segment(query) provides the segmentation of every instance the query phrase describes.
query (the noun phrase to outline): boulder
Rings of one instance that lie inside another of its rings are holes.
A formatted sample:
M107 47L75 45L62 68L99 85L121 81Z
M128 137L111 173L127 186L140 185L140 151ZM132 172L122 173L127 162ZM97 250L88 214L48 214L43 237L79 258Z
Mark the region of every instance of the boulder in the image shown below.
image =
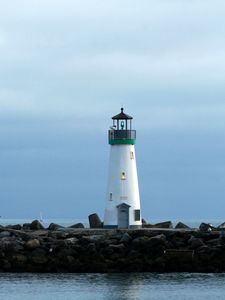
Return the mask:
M31 230L41 230L45 229L43 225L37 220L34 220L30 225Z
M131 237L128 233L124 233L121 239L120 238L120 243L128 243L133 239Z
M185 224L181 222L178 222L176 226L174 227L177 229L190 229L190 227Z
M157 223L153 225L153 228L173 228L173 225L171 221L167 221L165 222Z
M201 223L199 227L199 230L203 232L211 232L213 228L213 225L211 224L205 223Z
M22 229L26 230L30 230L31 228L31 223L24 223L22 227Z
M206 241L206 244L209 246L221 246L221 242L222 242L224 241L220 238L217 238L213 239Z
M30 258L32 262L39 265L44 264L46 264L48 260L47 255L46 257L46 253L43 249L37 248L39 249L35 249L32 253Z
M23 227L19 224L14 224L16 225L7 225L6 228L8 229L21 230L22 228Z
M69 226L69 228L85 228L85 227L82 223L79 223Z
M149 237L145 236L141 236L143 237L137 237L132 240L132 245L136 248L141 248L146 247L147 242L149 241Z
M64 227L60 225L55 223L51 223L48 228L48 230L54 231L60 229L60 228L64 228Z
M149 240L147 242L148 247L155 247L159 245L164 245L166 242L166 236L164 234L160 234L158 235L157 235L153 237L149 238Z
M123 251L124 251L125 247L123 243L115 245L114 244L108 245L110 246L107 248L112 249L115 251L120 251L118 252Z
M194 237L195 236L190 236L192 237L188 240L188 244L190 244L190 248L192 249L196 249L206 245L204 243L202 240L202 239Z
M102 223L98 215L99 214L94 213L94 214L89 215L89 222L90 228L102 228Z
M39 247L40 247L40 241L37 239L33 239L29 240L26 244L26 248L29 249L35 249Z
M16 254L12 256L12 258L13 262L19 265L22 265L27 262L27 257L25 255L21 254Z
M6 238L11 236L11 233L8 231L3 231L1 232L0 233L0 238Z
M225 229L225 222L221 224L216 228L219 229Z
M73 245L77 243L78 243L79 240L75 237L73 237L65 239L65 242L68 244Z

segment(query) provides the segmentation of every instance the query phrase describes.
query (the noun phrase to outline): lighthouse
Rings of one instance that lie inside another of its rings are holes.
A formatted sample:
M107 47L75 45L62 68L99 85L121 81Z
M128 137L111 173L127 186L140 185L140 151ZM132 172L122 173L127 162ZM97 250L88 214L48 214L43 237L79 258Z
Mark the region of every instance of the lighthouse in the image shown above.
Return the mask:
M104 228L140 228L142 225L139 190L138 181L135 152L136 134L136 130L133 130L132 125L132 117L124 113L124 109L121 107L121 112L112 118L113 123L108 132L108 139L110 147L109 169L106 202L104 217Z

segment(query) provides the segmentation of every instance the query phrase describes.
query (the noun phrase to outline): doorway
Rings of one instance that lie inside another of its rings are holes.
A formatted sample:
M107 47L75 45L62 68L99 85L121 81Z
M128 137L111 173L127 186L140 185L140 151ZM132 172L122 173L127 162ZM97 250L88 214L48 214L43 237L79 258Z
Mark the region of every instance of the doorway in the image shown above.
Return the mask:
M117 206L118 212L118 228L129 228L129 210L130 206L124 203L121 204Z

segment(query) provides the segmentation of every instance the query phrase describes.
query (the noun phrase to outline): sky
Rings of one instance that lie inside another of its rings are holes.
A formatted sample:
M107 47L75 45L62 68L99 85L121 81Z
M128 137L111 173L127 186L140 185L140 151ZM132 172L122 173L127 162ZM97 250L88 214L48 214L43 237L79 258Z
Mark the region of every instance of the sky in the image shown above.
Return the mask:
M93 212L97 212L102 219L105 205L109 151L107 133L113 115L118 114L122 105L125 111L134 117L133 125L137 131L136 151L143 218L150 222L156 219L163 220L225 219L225 17L225 2L221 0L122 0L0 0L0 198L2 218L37 218L42 211L43 218L65 218L84 219Z

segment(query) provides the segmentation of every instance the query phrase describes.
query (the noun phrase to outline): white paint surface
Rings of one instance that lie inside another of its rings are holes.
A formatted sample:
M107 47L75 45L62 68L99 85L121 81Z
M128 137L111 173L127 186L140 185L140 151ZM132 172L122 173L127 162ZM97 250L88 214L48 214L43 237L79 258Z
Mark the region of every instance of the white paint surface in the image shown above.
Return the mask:
M106 199L106 205L104 219L104 226L118 226L117 206L123 203L125 203L130 206L129 213L129 226L140 226L142 222L140 217L140 221L135 221L134 210L140 210L140 201L138 181L136 162L135 151L134 145L111 145L110 157L109 162L109 168L108 183ZM123 171L126 179L124 179Z

